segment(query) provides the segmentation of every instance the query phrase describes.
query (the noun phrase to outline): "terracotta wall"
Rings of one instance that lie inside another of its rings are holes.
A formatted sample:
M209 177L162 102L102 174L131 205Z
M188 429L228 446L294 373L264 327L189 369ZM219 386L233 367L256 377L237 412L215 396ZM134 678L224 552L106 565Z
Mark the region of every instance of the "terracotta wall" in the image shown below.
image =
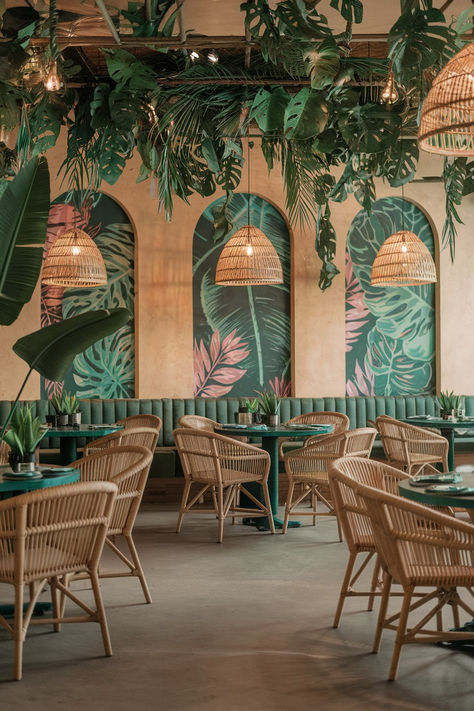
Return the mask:
M201 213L213 198L192 197L190 206L176 200L172 223L167 223L163 215L158 213L156 200L151 199L149 185L135 182L139 164L133 159L116 185L104 190L128 212L136 231L136 258L137 397L191 397L193 380L192 359L193 332L192 315L192 243L194 227ZM360 208L351 195L345 203L332 205L333 223L337 233L338 245L336 263L341 272L329 290L323 293L318 289L319 266L314 250L314 230L293 226L292 262L293 358L294 396L343 396L345 383L344 318L344 265L345 241L349 225ZM439 254L438 319L438 388L473 394L472 365L474 350L474 313L471 305L474 300L474 253L472 249L470 221L474 216L474 200L472 196L465 200L460 212L465 224L459 228L455 263L451 264L448 250ZM39 288L14 326L1 328L0 367L0 398L12 398L26 372L26 365L12 353L11 346L18 337L39 327ZM405 187L405 197L416 202L431 218L436 236L441 234L444 217L444 193L442 184L417 182ZM285 212L282 185L276 170L270 178L259 150L253 149L251 160L251 191L270 201ZM52 179L52 199L63 191L55 174L64 154L64 143L60 142L48 155ZM442 169L441 158L423 155L417 177L439 175ZM25 393L28 397L39 397L39 377L33 376ZM377 197L402 193L380 182L377 186ZM244 177L242 191L249 189Z

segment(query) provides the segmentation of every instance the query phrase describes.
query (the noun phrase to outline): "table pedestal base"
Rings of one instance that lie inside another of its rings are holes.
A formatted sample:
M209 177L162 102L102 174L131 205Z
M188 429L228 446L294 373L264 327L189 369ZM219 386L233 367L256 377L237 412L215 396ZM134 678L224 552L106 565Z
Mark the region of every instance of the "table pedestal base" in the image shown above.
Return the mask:
M268 519L263 517L258 518L243 518L243 525L249 526L253 526L257 528L257 530L266 531L270 530ZM283 528L283 520L275 516L274 515L273 520L275 529L280 530ZM301 527L301 521L288 521L288 528L296 528Z

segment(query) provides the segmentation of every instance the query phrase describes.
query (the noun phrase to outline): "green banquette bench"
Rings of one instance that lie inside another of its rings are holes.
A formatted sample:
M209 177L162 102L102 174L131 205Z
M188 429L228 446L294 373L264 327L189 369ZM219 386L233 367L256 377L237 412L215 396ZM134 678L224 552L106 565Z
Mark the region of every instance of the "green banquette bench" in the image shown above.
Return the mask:
M180 474L180 467L172 436L173 429L178 426L178 419L185 414L196 414L205 416L222 423L234 422L234 413L238 410L239 398L212 398L172 399L153 399L81 400L82 422L96 424L112 423L127 416L143 413L159 415L163 424L151 473L155 477L172 477ZM300 398L286 398L282 400L280 413L282 422L306 412L326 410L343 412L349 416L351 428L366 426L368 420L374 420L379 415L386 414L399 419L413 415L436 415L437 411L435 396L400 396ZM59 445L59 439L45 437L41 443L41 449L48 450L41 454L41 460L54 462ZM456 452L474 452L474 435L456 434ZM34 412L44 421L46 414L54 414L51 404L46 400L32 401ZM12 405L11 401L3 400L0 404L0 423L4 422ZM466 415L474 416L474 396L465 396ZM376 442L374 454L382 454L381 444ZM79 442L77 446L82 447L85 442ZM462 431L462 422L458 430Z

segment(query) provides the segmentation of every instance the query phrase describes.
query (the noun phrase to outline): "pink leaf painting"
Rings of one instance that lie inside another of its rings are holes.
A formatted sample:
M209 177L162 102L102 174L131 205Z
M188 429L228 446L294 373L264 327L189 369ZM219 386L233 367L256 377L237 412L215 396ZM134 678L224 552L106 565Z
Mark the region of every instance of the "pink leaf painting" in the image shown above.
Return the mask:
M269 380L270 387L274 392L277 397L289 397L291 394L291 381L286 381L285 377L282 374L281 379L275 376L274 380Z
M367 317L369 312L364 300L364 292L357 278L354 273L352 261L349 253L346 253L346 301L345 348L346 352L351 351L353 343L357 341L361 334L360 330L368 321Z
M242 341L241 337L235 335L237 330L233 330L221 343L219 331L215 330L212 335L209 351L201 338L199 345L195 339L193 351L194 375L194 396L209 397L219 397L229 393L232 389L233 384L239 380L246 374L247 370L242 368L231 367L242 361L249 355L250 351L245 348L248 344Z
M351 396L371 396L375 395L374 388L374 374L366 362L364 371L356 360L354 376L353 380L347 380L346 387L346 395Z

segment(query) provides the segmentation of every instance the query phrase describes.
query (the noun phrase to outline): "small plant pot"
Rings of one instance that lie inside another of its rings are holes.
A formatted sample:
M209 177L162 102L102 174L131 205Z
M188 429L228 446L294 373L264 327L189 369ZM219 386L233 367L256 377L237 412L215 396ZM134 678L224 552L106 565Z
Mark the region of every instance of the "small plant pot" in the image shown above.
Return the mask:
M10 452L9 455L9 464L11 468L14 473L19 473L29 471L34 471L35 467L35 453L33 452L22 456L18 453Z
M268 418L268 426L275 427L279 426L280 419L279 414L272 414L267 416Z
M69 425L76 427L79 427L81 424L82 414L81 412L77 412L70 415L69 416Z
M451 413L447 411L442 410L440 413L441 417L443 420L447 420L450 419Z
M57 425L60 426L67 426L69 423L69 415L65 414L59 414L57 417Z
M252 413L252 423L255 424L261 424L262 422L262 414L259 412L256 412Z
M56 422L57 418L56 415L46 415L45 419L47 427L53 428L56 426Z

